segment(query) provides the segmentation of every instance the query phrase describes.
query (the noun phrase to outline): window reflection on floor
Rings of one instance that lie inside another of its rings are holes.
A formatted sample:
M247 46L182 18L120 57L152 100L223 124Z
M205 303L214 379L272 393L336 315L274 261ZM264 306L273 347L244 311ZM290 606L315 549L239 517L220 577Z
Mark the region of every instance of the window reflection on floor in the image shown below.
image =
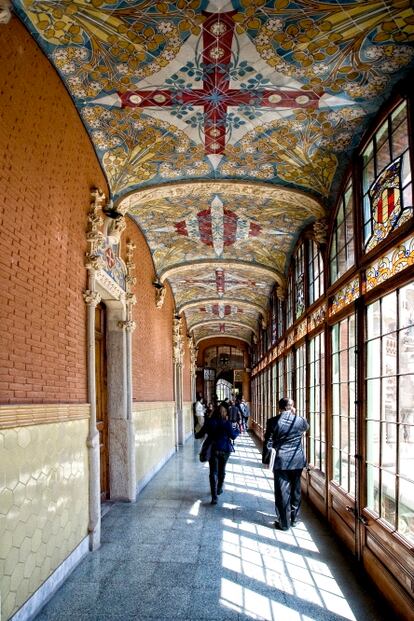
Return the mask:
M295 528L285 532L272 529L273 514L264 514L258 507L252 510L259 518L256 523L252 520L236 519L238 509L241 517L247 508L223 501L222 507L234 511L235 519L222 518L222 569L235 574L234 580L222 577L220 599L222 606L248 617L278 621L314 621L321 619L357 621L328 564L318 559L319 550L305 524L301 523ZM257 450L250 438L243 436L237 441L237 451L228 464L226 480L226 490L245 495L251 499L255 497L273 502L273 479L271 474L258 463ZM269 586L275 588L275 599L264 593ZM301 612L305 608L308 612Z

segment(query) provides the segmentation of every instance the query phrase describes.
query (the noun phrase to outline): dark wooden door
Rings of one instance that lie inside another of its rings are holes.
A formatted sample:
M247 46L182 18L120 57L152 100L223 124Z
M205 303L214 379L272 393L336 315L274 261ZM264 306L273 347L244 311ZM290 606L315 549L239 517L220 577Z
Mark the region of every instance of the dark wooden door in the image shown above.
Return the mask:
M95 364L96 386L96 407L97 429L99 433L100 457L100 470L101 502L109 498L109 458L108 435L107 394L107 379L106 348L106 308L102 302L96 307L95 318Z

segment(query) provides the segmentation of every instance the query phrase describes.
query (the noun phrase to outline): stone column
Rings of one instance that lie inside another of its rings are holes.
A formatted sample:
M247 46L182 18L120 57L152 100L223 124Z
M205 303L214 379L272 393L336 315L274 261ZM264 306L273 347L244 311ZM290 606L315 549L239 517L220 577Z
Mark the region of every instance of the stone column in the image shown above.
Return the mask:
M182 326L182 318L174 314L173 323L173 367L174 387L175 409L176 443L178 445L183 445L184 441L184 427L182 401L183 389L183 342L181 330Z
M101 299L100 295L94 290L95 284L93 271L90 271L88 281L89 288L84 293L84 299L87 306L87 362L88 384L88 399L90 406L90 410L89 429L87 441L89 468L89 518L88 525L90 550L96 550L100 545L101 515L100 482L100 461L99 434L96 427L96 390L95 367L95 309Z

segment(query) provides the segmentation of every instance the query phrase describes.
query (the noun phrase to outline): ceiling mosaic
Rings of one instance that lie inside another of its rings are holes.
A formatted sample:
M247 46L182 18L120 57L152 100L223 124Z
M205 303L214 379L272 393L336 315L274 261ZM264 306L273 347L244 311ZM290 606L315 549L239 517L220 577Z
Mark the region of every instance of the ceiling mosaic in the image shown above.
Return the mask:
M196 260L238 260L268 267L283 275L287 256L296 240L298 232L305 224L325 215L324 208L313 198L286 189L270 188L246 184L208 182L203 184L189 184L170 186L167 197L163 187L150 191L138 192L119 203L118 210L131 214L143 231L150 247L157 272L161 275L171 266L192 262Z
M224 323L219 323L212 326L210 325L194 329L194 337L196 342L198 343L203 340L213 337L215 338L219 337L224 339L229 338L238 338L250 344L252 339L252 334L251 330L239 325L228 324Z
M188 309L186 312L187 326L190 331L199 325L212 322L217 323L233 323L250 327L252 331L256 331L258 316L258 312L255 308L242 307L236 303L222 302L216 302L212 303L206 303L195 308Z
M328 196L340 162L344 163L370 114L376 110L389 86L413 60L413 9L411 0L324 0L236 0L230 1L182 0L159 2L148 0L14 0L15 10L31 31L61 75L78 108L106 172L114 199L145 184L181 179L228 178L252 179L300 187L323 197Z
M209 335L238 336L250 341L275 282L283 285L287 262L298 235L305 226L326 216L334 202L341 178L359 138L397 80L403 78L414 65L414 9L411 0L165 0L13 0L14 10L45 52L63 80L88 131L109 184L112 205L135 220L148 241L159 281L169 280L174 293L177 312L184 312L197 340Z
M239 302L256 306L258 319L260 312L259 308L266 309L270 292L275 280L272 274L247 265L230 268L221 263L215 264L207 263L205 264L188 266L180 273L173 273L168 279L172 287L178 312L185 306L200 301L200 307L206 304L211 304L215 301L235 306ZM186 314L191 311L187 309Z

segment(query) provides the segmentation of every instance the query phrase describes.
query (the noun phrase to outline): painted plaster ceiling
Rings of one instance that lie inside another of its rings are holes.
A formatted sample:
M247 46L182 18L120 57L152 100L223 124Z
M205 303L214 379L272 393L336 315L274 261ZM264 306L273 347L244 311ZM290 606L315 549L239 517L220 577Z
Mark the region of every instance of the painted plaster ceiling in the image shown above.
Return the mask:
M187 322L197 339L212 335L238 335L249 340L254 332L274 283L283 284L287 261L301 229L329 213L351 154L368 124L398 79L402 78L414 64L414 11L411 0L222 0L180 0L172 1L140 0L14 0L14 9L60 74L82 118L108 180L113 206L136 220L148 241L158 278L171 282L178 312L186 313Z

